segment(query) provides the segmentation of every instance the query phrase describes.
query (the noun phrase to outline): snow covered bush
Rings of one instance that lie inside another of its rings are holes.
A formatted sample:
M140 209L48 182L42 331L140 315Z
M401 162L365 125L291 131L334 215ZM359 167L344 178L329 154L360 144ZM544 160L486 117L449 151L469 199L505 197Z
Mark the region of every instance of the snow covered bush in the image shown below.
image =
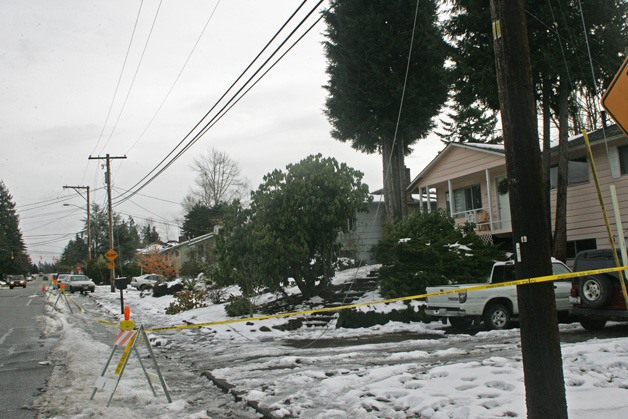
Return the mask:
M185 291L181 291L175 294L175 298L166 309L166 314L175 314L196 308L207 307L206 301L207 295L207 291L191 291L187 290Z
M225 306L225 311L229 317L235 317L247 315L251 315L254 310L254 306L252 302L248 298L242 297L235 297L230 303Z
M479 282L489 274L490 268L495 261L506 259L505 252L497 246L483 242L470 225L458 226L443 210L429 213L416 211L396 224L387 226L386 238L376 246L376 257L382 265L379 271L381 293L386 297L396 297L423 294L427 286L451 283L466 283Z

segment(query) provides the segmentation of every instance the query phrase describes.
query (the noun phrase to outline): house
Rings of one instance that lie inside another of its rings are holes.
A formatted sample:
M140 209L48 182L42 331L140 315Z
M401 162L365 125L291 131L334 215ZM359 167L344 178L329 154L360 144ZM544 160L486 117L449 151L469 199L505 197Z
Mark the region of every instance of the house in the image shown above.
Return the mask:
M167 255L171 255L175 261L176 275L180 277L181 267L185 261L191 259L197 261L201 261L205 262L209 260L211 251L215 243L216 232L212 232L194 238L189 240L183 241L164 248L159 252Z
M512 249L512 231L506 177L505 155L503 145L460 143L449 143L411 182L406 191L421 202L436 202L436 207L447 211L458 223L471 222L482 237L495 243L502 243L506 249ZM569 139L569 183L567 197L567 223L568 257L573 258L578 251L611 246L597 196L596 188L583 135L578 135ZM628 215L628 137L614 125L589 133L593 159L596 167L603 197L613 231L615 231L615 220L612 210L609 188L613 183L617 191L620 213ZM557 147L551 149L551 168L550 173L552 226L556 198L555 187L556 179Z
M349 231L346 233L341 233L338 240L341 242L341 256L347 257L370 264L376 262L372 251L373 246L383 239L384 235L385 212L384 203L380 200L376 199L370 203L368 212L357 212L356 219L349 222Z

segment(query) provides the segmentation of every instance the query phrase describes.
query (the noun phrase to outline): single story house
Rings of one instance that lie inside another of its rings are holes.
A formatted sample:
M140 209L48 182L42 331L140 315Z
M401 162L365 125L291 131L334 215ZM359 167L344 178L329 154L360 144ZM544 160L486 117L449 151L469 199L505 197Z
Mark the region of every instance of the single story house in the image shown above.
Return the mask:
M437 208L444 209L459 223L470 222L475 224L477 232L487 240L502 244L509 250L512 246L512 232L509 197L505 181L506 175L504 145L450 142L412 181L406 191L421 202L435 202ZM573 258L578 251L599 248L608 248L610 244L601 209L583 135L569 138L569 183L567 197L567 223L568 257ZM615 185L621 214L628 214L628 137L615 125L602 129L598 129L588 134L604 201L612 227L615 232L615 219L612 209L609 187ZM556 195L555 186L556 180L557 146L551 149L551 166L550 173L552 226Z

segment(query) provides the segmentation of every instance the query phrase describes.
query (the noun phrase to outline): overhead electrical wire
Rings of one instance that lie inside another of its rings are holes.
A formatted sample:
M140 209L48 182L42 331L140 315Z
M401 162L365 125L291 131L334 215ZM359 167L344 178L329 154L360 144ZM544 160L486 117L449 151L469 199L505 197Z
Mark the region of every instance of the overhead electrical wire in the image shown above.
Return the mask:
M201 39L214 15L219 4L220 4L220 0L218 0L206 22L195 43L188 55L176 78L152 117L146 126L132 145L128 149L125 154L129 154L130 152L135 146L142 138L152 124L159 113L175 87L192 56L196 49Z
M116 205L120 204L144 188L159 176L199 139L206 131L211 124L224 115L224 111L237 96L278 52L281 47L285 44L317 9L323 0L318 1L317 3L272 53L270 56L238 90L221 109L217 114L206 123L199 133L194 136L174 157L160 169L158 168L169 158L173 155L176 151L201 124L229 93L234 87L239 82L258 59L283 30L307 1L308 0L304 0L295 11L281 27L270 40L232 84L203 117L169 153L164 159L160 162L144 177L129 189L130 192L120 195L116 199ZM150 176L157 171L151 178Z
M112 111L117 95L126 66L137 28L143 4L143 0L141 0L132 32L123 64L111 102L109 108L106 118L101 131L97 142L90 154L93 154L96 150L101 141Z
M244 76L246 73L279 35L308 0L303 0L303 1L261 50L223 94L207 112L174 148L143 178L130 188L129 191L131 191L139 185L158 169L185 141L203 122L225 97ZM140 188L132 192L138 192L142 189L156 177L154 177ZM122 198L127 194L122 194L116 199ZM164 172L162 171L158 175ZM117 202L122 203L123 201Z
M135 83L138 74L140 69L154 29L161 7L163 0L160 0L151 26L140 57L130 84L121 108L119 112L116 120L107 140L101 149L101 154L109 143L117 127L125 108Z

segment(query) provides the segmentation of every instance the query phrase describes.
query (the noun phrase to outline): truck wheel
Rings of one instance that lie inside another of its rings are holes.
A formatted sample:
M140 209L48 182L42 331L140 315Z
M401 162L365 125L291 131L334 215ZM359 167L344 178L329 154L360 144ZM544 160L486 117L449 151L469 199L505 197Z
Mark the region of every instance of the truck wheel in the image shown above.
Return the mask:
M579 321L581 322L580 323L583 328L588 331L598 331L603 329L606 323L606 320L587 319L583 319Z
M613 292L613 286L608 278L597 276L588 276L581 280L579 292L583 303L584 304L592 308L599 308L603 307L609 303Z
M462 317L450 317L449 320L450 323L453 328L462 331L466 330L472 324L472 320Z
M493 304L486 309L484 316L484 321L489 330L501 330L506 329L510 326L511 320L511 314L509 309L505 306L501 304Z

